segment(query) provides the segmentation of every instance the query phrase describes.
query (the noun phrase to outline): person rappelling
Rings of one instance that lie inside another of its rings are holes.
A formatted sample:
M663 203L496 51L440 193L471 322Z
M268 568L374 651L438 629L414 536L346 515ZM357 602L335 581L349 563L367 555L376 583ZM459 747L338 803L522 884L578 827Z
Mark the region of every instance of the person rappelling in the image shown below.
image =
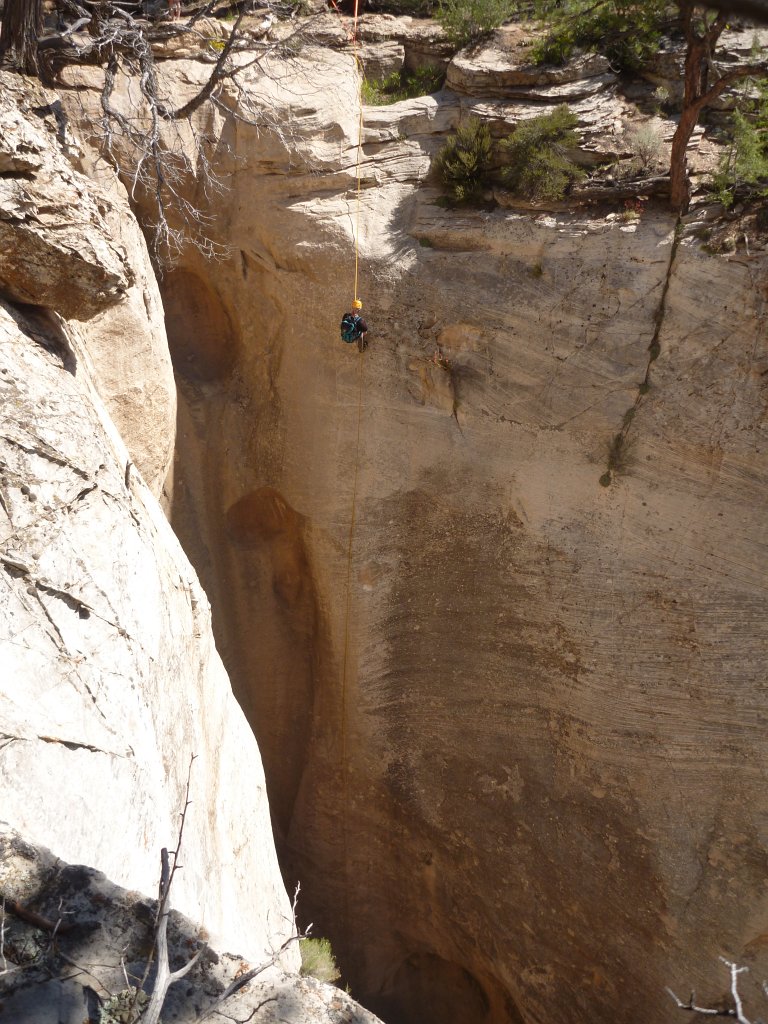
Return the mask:
M369 327L360 313L363 303L356 297L352 305L352 311L345 313L342 318L340 328L342 341L348 344L357 343L359 352L364 352L367 346L366 335Z

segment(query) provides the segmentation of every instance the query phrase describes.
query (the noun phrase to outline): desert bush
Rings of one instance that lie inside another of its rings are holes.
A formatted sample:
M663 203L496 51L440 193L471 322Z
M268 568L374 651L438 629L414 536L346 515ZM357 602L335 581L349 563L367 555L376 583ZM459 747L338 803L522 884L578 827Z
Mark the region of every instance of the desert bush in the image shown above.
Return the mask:
M338 980L340 976L332 950L330 940L321 938L302 938L299 943L301 958L301 974L312 977L321 982L333 983Z
M627 143L633 155L629 167L632 174L644 176L653 174L658 168L662 161L663 139L660 130L652 124L642 124L631 128L627 133Z
M578 123L576 116L565 103L554 109L551 113L520 122L512 135L501 144L502 151L509 157L510 165L503 173L504 181L512 191L531 199L559 200L563 197L569 186L584 176L584 172L567 155L567 149L577 146L578 138L575 129Z
M440 4L435 13L436 17L442 26L451 42L458 47L464 46L488 32L496 28L515 13L519 5L518 0L440 0Z
M441 89L445 76L444 70L435 66L425 66L412 73L394 72L381 81L370 80L364 77L362 89L364 103L368 105L386 105L410 98L428 95Z
M734 111L731 122L732 128L732 137L729 147L722 157L713 178L714 187L720 201L728 208L733 204L737 189L747 187L752 194L760 196L768 195L768 98L764 97L750 117L738 110Z
M614 0L537 0L536 12L544 21L548 30L546 35L533 46L532 57L535 63L563 64L577 51L591 51L605 54L617 70L636 70L657 51L666 12L666 0L647 0L642 4L619 3Z
M672 113L676 108L676 103L675 98L668 87L664 85L658 85L653 93L653 100L655 111L662 111L668 113Z
M436 158L436 165L444 184L450 191L454 200L458 202L468 202L480 196L489 169L491 152L491 139L489 126L477 118L470 118L458 126L455 134L450 136Z

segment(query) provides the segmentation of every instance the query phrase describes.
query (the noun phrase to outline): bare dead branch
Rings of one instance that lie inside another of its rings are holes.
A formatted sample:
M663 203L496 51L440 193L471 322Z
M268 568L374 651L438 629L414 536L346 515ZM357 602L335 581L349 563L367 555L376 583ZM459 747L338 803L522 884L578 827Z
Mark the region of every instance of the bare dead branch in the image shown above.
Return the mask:
M83 966L67 955L58 950L57 954L59 958L82 973L95 981L96 983L109 998L114 995L91 970Z
M5 955L5 937L6 929L5 906L5 898L0 905L0 973L5 973L8 969L7 961Z
M169 117L175 120L189 117L195 111L209 98L218 84L225 78L233 74L232 70L227 70L227 63L238 37L237 33L246 11L243 7L239 13L228 38L205 85L194 97L181 107L172 112L164 112L164 116Z
M671 988L665 989L675 1002L679 1009L686 1011L704 1015L735 1018L739 1024L753 1024L745 1015L742 999L738 987L738 976L743 973L748 972L749 968L745 966L739 966L723 957L719 959L728 967L730 974L730 991L734 1004L734 1008L710 1008L697 1005L695 1001L695 993L692 992L688 1002L681 1001Z
M174 972L170 971L168 958L167 925L170 912L169 901L170 888L177 865L176 861L179 846L174 853L174 864L172 869L169 865L169 856L166 847L161 852L161 870L159 915L155 940L157 959L155 977L149 1002L143 1014L143 1024L159 1024L160 1016L169 987L187 974L198 961L202 953L202 948L181 968Z
M739 1024L751 1024L744 1014L742 1000L738 988L738 975L742 973L748 972L749 968L745 966L739 966L734 963L720 956L721 961L729 968L731 979L731 993L734 1000L736 1011L736 1016Z
M667 987L666 990L675 1002L679 1009L704 1015L730 1017L736 1017L736 1012L732 1009L716 1009L698 1006L695 1002L695 993L692 992L688 1002L681 1001L671 988Z
M237 1018L219 1011L215 1011L216 1015L220 1016L237 1024L248 1024L261 1009L266 1005L272 1002L277 1002L277 997L273 996L260 1001L252 1011L246 1018Z
M58 933L62 933L70 931L74 926L71 924L62 924L60 919L55 922L25 907L17 901L9 900L3 904L15 916L41 930L49 932L54 936Z
M154 960L156 964L155 975L149 1002L142 1015L143 1024L158 1024L165 999L171 985L185 976L198 960L202 953L202 947L185 966L171 973L168 959L167 926L170 909L169 901L171 886L177 870L181 869L178 859L181 847L188 808L191 804L190 796L192 767L197 755L192 755L189 763L185 794L185 802L181 812L177 843L172 855L172 866L167 848L161 849L161 870L158 905L155 920L154 940L140 984L136 987L130 1010L135 1014L140 990L144 990Z
M219 1009L227 1000L255 978L271 967L277 964L285 951L295 942L305 937L311 929L311 924L303 933L297 928L296 919L297 904L301 886L297 884L292 903L292 926L291 933L268 960L235 978L210 1006L196 1017L194 1024L200 1024L215 1013L220 1013Z

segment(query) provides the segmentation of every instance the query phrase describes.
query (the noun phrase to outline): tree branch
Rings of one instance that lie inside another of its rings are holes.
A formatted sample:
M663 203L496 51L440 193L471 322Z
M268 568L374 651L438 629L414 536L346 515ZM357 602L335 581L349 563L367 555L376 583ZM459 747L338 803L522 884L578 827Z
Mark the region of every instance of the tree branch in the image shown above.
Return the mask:
M215 1013L219 1013L219 1008L231 997L256 977L277 963L285 951L294 942L298 941L309 933L312 926L310 924L303 934L296 928L296 909L301 885L297 885L292 904L292 932L267 961L235 978L208 1008L200 1013L195 1019L194 1024L200 1024Z
M745 78L756 77L768 77L768 65L763 63L744 66L727 72L720 78L701 96L690 105L690 109L698 115L703 108L707 106L729 86L734 82Z

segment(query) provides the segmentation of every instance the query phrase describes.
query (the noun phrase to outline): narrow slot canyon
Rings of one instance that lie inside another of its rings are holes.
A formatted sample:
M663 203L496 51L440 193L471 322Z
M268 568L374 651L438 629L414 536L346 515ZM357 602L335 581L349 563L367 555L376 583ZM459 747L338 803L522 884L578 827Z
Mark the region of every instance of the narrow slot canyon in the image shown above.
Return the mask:
M407 847L415 841L427 851L431 841L417 837L424 823L407 819L410 753L393 759L383 780L365 774L368 751L355 749L354 707L347 710L350 720L347 778L342 765L341 704L343 637L331 643L327 591L317 577L310 524L272 484L269 467L279 463L279 452L269 452L253 438L261 422L275 422L274 391L259 392L245 377L236 311L228 311L210 285L191 272L177 271L164 283L163 300L178 389L178 442L169 492L171 521L212 602L214 632L237 698L253 727L263 757L275 838L287 887L301 883L300 916L330 938L356 996L390 1024L485 1022L515 1024L522 1020L511 996L476 957L451 961L436 951L443 948L460 957L460 949L439 941L439 929L450 929L450 920L436 921L439 905L428 910L437 943L423 925L423 896L408 882ZM360 570L353 559L353 588L371 591L382 570L370 561ZM361 898L368 904L365 917L390 923L391 933L361 931L354 923ZM422 856L425 883L435 892L438 859L426 851ZM336 626L341 634L344 574L337 571ZM413 508L414 523L429 510ZM337 543L334 554L343 562L344 550ZM248 453L256 450L264 460L260 465ZM359 690L351 678L351 700ZM392 887L404 891L392 900Z
M653 132L667 167L676 118L658 105L658 77L675 86L684 39L673 41L646 76L619 74L603 53L575 54L562 65L533 65L531 27L515 18L459 51L431 19L370 14L353 53L347 23L321 5L316 17L243 14L241 50L226 51L236 23L212 16L183 31L169 18L153 42L157 89L168 104L159 141L177 198L165 226L178 247L161 259L149 163L115 135L119 175L92 148L111 88L116 110L132 109L132 68L66 67L58 85L0 91L0 235L19 242L12 261L0 245L0 379L8 428L1 436L0 513L9 521L0 561L6 616L0 769L13 836L0 829L0 850L20 864L28 838L42 876L57 862L109 879L140 977L165 916L153 907L159 851L173 848L180 814L190 816L170 914L179 965L197 941L205 953L176 997L183 1024L210 1018L211 999L262 963L287 974L254 985L231 1019L300 1024L431 1024L663 1024L679 1016L668 988L718 1006L727 987L719 956L750 967L743 989L755 1001L768 968L765 519L768 419L768 199L726 211L706 184L725 149L720 109L687 150L694 200L684 216L670 209L670 174L636 172L637 131ZM575 172L561 198L524 198L509 188L508 145L521 125L568 103ZM445 146L473 118L485 124L494 161L478 201L463 202L439 173ZM289 902L299 884L298 924L330 942L342 976L336 989L304 975ZM360 80L361 59L383 75L429 71L435 91L379 103ZM365 352L339 338L339 320L358 294L369 327ZM38 877L13 891L56 929L55 902ZM746 67L753 37L738 25L725 32L729 67ZM260 58L213 82L211 69L253 50ZM63 141L62 110L83 144ZM126 982L111 965L103 988ZM49 959L34 968L47 985Z

